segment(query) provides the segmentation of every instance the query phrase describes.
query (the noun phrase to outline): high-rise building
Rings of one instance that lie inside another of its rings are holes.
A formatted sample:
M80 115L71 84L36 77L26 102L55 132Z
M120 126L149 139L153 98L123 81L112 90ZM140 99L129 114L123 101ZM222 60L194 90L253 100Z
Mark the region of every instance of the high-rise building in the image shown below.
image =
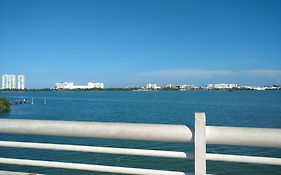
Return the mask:
M25 79L24 75L18 75L17 78L18 78L17 85L18 89L22 89L21 90L25 89Z
M6 75L8 74L2 76L2 89L16 89L16 75Z

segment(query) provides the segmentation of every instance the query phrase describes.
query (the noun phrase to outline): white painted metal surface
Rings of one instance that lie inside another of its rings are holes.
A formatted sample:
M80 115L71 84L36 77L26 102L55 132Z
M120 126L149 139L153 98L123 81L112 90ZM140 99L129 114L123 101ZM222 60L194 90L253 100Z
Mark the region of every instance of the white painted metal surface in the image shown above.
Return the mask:
M125 148L103 147L88 146L72 145L56 144L40 143L20 142L0 141L0 146L5 147L29 148L40 149L58 150L71 151L89 152L98 153L115 154L126 155L145 156L162 157L171 158L175 158L194 159L194 155L190 153L179 152L175 151L152 150L136 149ZM281 158L262 157L254 156L231 155L225 154L220 154L206 153L206 160L219 161L237 162L246 163L264 164L273 165L281 165Z
M262 157L254 156L248 156L236 155L220 154L216 154L208 153L206 154L206 158L207 160L218 161L225 161L230 162L247 163L262 164L273 165L277 165L281 166L281 158Z
M207 144L212 144L233 145L247 146L268 147L272 147L281 148L281 129L258 128L226 127L210 126L206 126L206 140Z
M205 113L195 113L195 175L206 175L206 137L205 139L206 134L205 127L206 129L206 124Z
M42 174L31 173L21 172L7 171L0 171L0 175L40 175Z
M108 138L113 139L143 140L158 141L183 142L189 142L193 141L191 129L184 125L147 124L125 123L113 123L91 122L56 121L36 120L3 119L0 119L0 133L30 134L39 135L69 136L78 137ZM206 126L206 144L213 144L234 145L249 146L276 147L281 148L281 129L257 128L228 127Z
M102 138L113 139L141 140L154 141L184 142L191 142L192 138L192 132L187 126L183 125L154 124L147 124L125 123L94 122L61 121L39 120L32 120L10 119L0 119L0 133L24 134L43 135L63 136L82 137Z
M60 162L46 161L32 160L18 159L4 158L0 158L0 163L5 164L14 164L18 165L37 166L42 167L57 168L68 169L79 170L83 170L99 172L118 173L124 174L141 175L187 175L187 173L180 172L174 171L154 170L150 169L130 168L124 167L119 167L100 165L94 165L84 164L72 163Z
M118 154L128 155L147 156L159 157L176 158L194 159L194 155L189 153L188 153L173 151L154 150L136 149L124 148L106 147L86 146L76 145L57 144L41 143L21 142L1 141L0 142L0 146L5 147L29 148L40 149L60 150L69 151L91 152L96 153Z
M195 171L196 175L206 175L206 160L221 161L275 165L281 166L281 158L234 155L206 153L206 144L238 145L245 146L249 146L272 147L281 148L281 129L257 128L226 127L212 126L206 126L206 122L205 113L195 113L195 133L192 133L191 129L184 125L152 124L122 123L86 122L62 121L32 120L6 119L0 119L0 133L21 134L46 135L59 136L84 137L112 139L142 140L153 141L186 142L195 142L195 155L174 151L150 150L125 148L103 147L41 143L16 142L4 141L0 141L0 146L25 148L44 149L88 152L148 156L192 159L195 158ZM5 158L0 158L0 163L7 164L12 164L70 169L126 174L147 175L186 175L182 172L155 170L147 169L119 167L60 162L44 161L29 160ZM195 135L194 141L193 134Z

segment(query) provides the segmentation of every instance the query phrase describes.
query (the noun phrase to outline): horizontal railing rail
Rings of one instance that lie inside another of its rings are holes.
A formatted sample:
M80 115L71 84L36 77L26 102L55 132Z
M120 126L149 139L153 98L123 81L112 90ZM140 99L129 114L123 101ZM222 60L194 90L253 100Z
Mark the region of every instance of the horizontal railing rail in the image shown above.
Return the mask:
M182 172L172 171L157 170L145 169L136 168L118 167L114 166L98 165L83 164L73 163L64 162L46 161L33 160L19 159L4 158L0 158L0 163L7 164L14 164L18 165L35 166L44 167L55 168L59 168L77 170L83 170L100 172L115 173L125 174L142 175L190 175Z
M62 121L40 120L3 119L0 119L0 133L19 134L44 135L55 136L84 137L114 139L134 140L153 141L182 142L193 142L193 128L182 125L154 124L119 123L99 122L84 122ZM281 148L281 129L257 128L233 127L211 126L206 126L206 143L209 144L234 145L243 146L275 147Z
M8 171L1 171L0 169L0 175L34 175L34 174L26 173L27 172L22 172ZM36 174L37 175L42 175L40 174Z
M281 148L281 129L258 128L236 127L231 127L211 126L206 126L206 143L209 144L231 145L245 146L266 147L274 147Z
M262 157L256 156L249 156L235 155L223 154L219 154L207 153L206 156L206 160L221 161L233 162L244 163L249 163L262 164L273 165L277 165L281 166L281 158Z
M190 153L181 152L175 151L153 150L141 149L123 148L109 147L85 146L77 145L55 144L44 143L22 142L0 141L0 147L10 147L25 148L42 149L55 150L72 151L87 152L98 153L113 154L126 155L143 156L158 157L175 158L194 159L194 154Z
M32 120L10 119L0 119L0 133L21 134L44 135L59 136L82 137L113 139L137 140L150 141L156 141L179 142L191 142L192 138L192 132L187 126L183 125L154 124L121 123L99 122L84 122L62 121L40 120Z
M153 150L141 149L122 148L110 147L85 146L77 145L55 144L44 143L22 142L0 141L0 147L11 147L24 148L43 149L52 150L71 151L88 152L95 153L116 154L123 155L146 156L155 157L176 158L185 159L189 159L193 160L195 154L176 151ZM230 155L222 154L218 154L206 153L206 160L222 161L237 162L249 163L264 164L277 165L281 165L281 158L273 158L253 156Z
M75 151L95 153L116 154L125 155L188 159L195 159L195 175L206 175L206 160L247 163L274 165L281 166L281 158L251 156L222 154L206 153L206 144L236 145L243 146L252 146L281 148L281 129L261 128L230 127L214 126L206 126L205 113L195 113L195 127L188 127L184 125L154 124L122 123L96 122L61 121L39 120L5 119L0 119L0 133L15 134L47 135L52 136L84 137L95 138L133 140L194 143L195 149L195 153L188 153L176 151L155 150L126 148L106 147L61 144L45 143L24 142L4 141L0 141L0 147L12 147L50 150ZM0 163L5 164L13 164L29 166L37 166L53 168L59 168L113 173L147 175L159 175L163 174L168 175L181 175L194 174L184 172L135 168L85 164L36 160L4 158L0 158Z

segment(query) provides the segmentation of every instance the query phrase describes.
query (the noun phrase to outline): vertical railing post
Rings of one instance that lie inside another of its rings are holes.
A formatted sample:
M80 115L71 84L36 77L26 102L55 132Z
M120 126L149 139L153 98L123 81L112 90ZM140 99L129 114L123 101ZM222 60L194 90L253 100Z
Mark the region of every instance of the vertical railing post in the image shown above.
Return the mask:
M206 175L206 128L206 120L205 113L195 113L195 175Z

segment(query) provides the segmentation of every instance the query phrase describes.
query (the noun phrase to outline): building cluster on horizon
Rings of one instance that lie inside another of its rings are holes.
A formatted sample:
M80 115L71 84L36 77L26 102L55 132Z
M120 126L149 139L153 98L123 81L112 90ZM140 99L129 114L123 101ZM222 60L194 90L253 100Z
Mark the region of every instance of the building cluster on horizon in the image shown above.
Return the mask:
M25 76L23 75L12 75L4 74L6 75L2 75L2 89L15 89L24 90L25 88Z
M207 87L207 89L219 89L217 90L221 89L230 90L228 89L233 89L250 90L271 90L280 89L281 87L276 85L270 86L239 86L236 84L208 84Z
M237 84L227 84L223 83L219 84L208 84L204 87L199 87L192 85L185 85L167 84L162 87L155 85L157 84L152 84L150 83L145 86L138 89L139 91L158 90L162 89L165 90L272 90L281 89L281 86L276 85L270 86L240 86Z
M56 83L56 87L54 88L59 89L103 89L104 87L104 83L100 83L98 82L94 83L92 82L88 82L87 85L74 85L74 83L72 82L58 82L60 83Z
M168 84L164 85L166 86L160 87L162 86L157 86L157 84L154 84L150 83L145 86L138 89L140 91L158 90L163 89L170 90L168 89L175 90L187 90L194 89L199 88L193 85L184 85Z
M163 89L171 89L186 90L196 89L199 88L193 85L187 85L185 84L181 85L171 84L167 84L165 85L164 85Z

